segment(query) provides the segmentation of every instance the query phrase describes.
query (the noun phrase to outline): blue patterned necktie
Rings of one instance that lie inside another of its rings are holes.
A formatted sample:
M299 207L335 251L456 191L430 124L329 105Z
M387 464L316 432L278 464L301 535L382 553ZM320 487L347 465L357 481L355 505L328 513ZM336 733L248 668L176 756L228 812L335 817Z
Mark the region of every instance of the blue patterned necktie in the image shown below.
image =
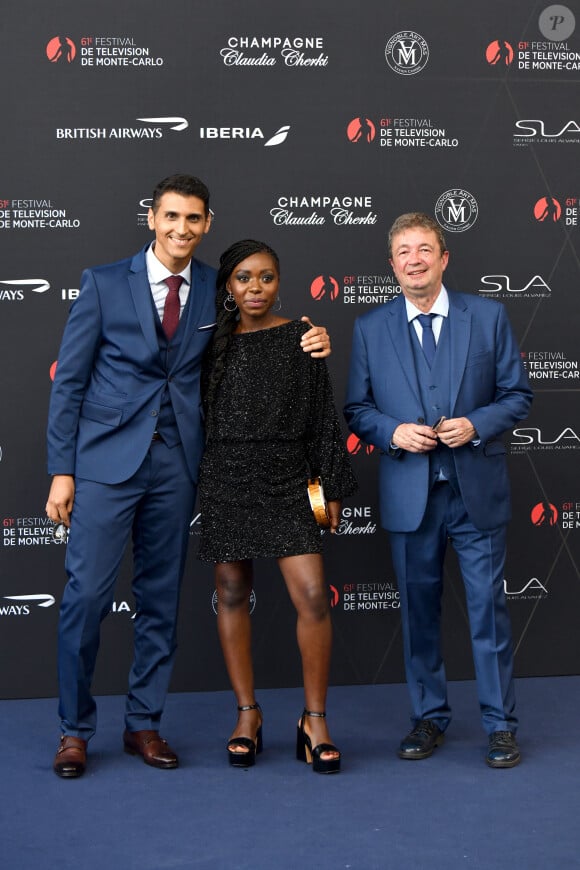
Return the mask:
M417 318L422 327L422 348L429 367L431 367L436 353L436 345L432 325L432 321L436 314L419 314Z

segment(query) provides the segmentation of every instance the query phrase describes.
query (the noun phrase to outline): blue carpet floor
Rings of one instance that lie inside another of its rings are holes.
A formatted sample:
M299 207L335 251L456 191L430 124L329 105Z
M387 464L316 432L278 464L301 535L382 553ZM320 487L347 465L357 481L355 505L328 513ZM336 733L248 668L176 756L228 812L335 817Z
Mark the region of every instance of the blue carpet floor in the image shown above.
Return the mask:
M343 772L331 778L314 774L309 767L294 760L295 725L302 706L301 690L269 690L258 693L264 712L264 751L254 769L238 770L228 766L224 746L235 717L233 700L229 693L176 694L169 697L162 731L180 755L180 769L160 772L121 752L123 697L99 698L99 730L90 747L90 765L83 779L62 781L50 769L58 737L55 700L0 701L0 739L3 750L0 815L0 867L4 870L190 870L280 870L322 868L362 870L566 870L580 867L580 755L576 725L580 720L580 677L526 679L517 681L522 764L511 770L490 770L483 761L487 740L480 726L474 683L452 683L449 692L455 716L444 745L429 759L418 762L399 761L394 750L408 728L406 688L400 685L331 688L328 707L332 736L344 753Z

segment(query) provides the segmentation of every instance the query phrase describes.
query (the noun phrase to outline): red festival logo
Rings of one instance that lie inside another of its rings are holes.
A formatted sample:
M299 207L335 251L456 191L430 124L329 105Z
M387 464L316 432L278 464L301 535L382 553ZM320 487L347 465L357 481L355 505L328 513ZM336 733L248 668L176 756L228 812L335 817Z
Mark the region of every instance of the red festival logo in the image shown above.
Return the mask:
M553 504L546 500L544 500L533 507L530 517L532 522L536 527L543 526L555 526L558 520L558 510Z
M347 134L349 141L356 143L356 142L365 141L369 143L374 140L376 133L376 129L374 124L369 118L357 117L350 122L347 128Z
M315 301L321 301L326 295L332 302L337 298L339 291L339 285L335 278L330 275L320 275L311 283L310 290L312 297Z
M330 600L330 605L333 609L339 602L339 593L335 586L329 584Z
M511 44L504 40L495 40L487 46L486 53L486 60L491 65L500 65L504 64L508 66L512 63L514 56L514 52Z
M363 449L367 456L369 455L375 450L373 445L364 444L358 436L353 433L347 438L346 445L349 454L354 455L359 454Z
M557 222L561 216L562 212L561 204L553 197L549 196L547 197L543 197L537 201L534 207L534 216L538 222L550 221Z
M63 61L70 63L75 59L76 53L76 47L73 41L68 37L61 37L57 36L50 40L46 47L46 53L48 60L52 63L57 63Z
M54 381L54 379L56 372L58 361L54 361L52 365L50 367L49 374L51 381Z

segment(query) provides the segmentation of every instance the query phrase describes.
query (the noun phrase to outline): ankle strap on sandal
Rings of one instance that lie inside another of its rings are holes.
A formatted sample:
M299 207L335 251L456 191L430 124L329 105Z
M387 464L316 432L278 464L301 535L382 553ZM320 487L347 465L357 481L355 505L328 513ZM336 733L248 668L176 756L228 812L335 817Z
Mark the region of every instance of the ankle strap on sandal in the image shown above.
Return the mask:
M261 710L260 704L256 702L255 704L249 705L238 706L237 709L240 712L244 712L254 710Z
M303 711L303 716L307 716L319 718L326 718L326 712L318 712L307 710L305 707Z

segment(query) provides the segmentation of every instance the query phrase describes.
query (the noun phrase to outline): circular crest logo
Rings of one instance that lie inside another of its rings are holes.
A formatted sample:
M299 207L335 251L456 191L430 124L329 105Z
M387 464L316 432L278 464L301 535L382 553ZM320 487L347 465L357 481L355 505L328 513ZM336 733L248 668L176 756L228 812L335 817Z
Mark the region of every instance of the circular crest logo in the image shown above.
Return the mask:
M376 128L374 124L369 118L357 117L350 122L347 128L347 134L349 141L355 143L364 141L368 143L372 142L376 135Z
M335 278L330 275L319 275L311 284L310 291L312 298L316 301L320 301L325 297L326 297L333 301L337 298L339 291L339 285Z
M509 66L513 62L514 52L510 43L504 40L495 40L487 46L486 53L486 59L489 65L504 65Z
M47 59L52 63L65 62L70 63L75 59L76 53L76 47L73 41L68 37L64 37L56 36L47 43L46 50Z
M553 197L543 197L535 203L534 210L534 217L538 222L551 221L555 222L558 221L562 213L562 209L558 200Z
M429 59L429 49L426 40L419 34L413 31L402 31L393 35L388 42L385 49L385 58L390 68L399 75L414 75L424 69Z
M450 189L440 196L435 206L435 216L440 225L449 232L463 232L471 228L477 220L478 214L478 205L472 194L463 189Z

